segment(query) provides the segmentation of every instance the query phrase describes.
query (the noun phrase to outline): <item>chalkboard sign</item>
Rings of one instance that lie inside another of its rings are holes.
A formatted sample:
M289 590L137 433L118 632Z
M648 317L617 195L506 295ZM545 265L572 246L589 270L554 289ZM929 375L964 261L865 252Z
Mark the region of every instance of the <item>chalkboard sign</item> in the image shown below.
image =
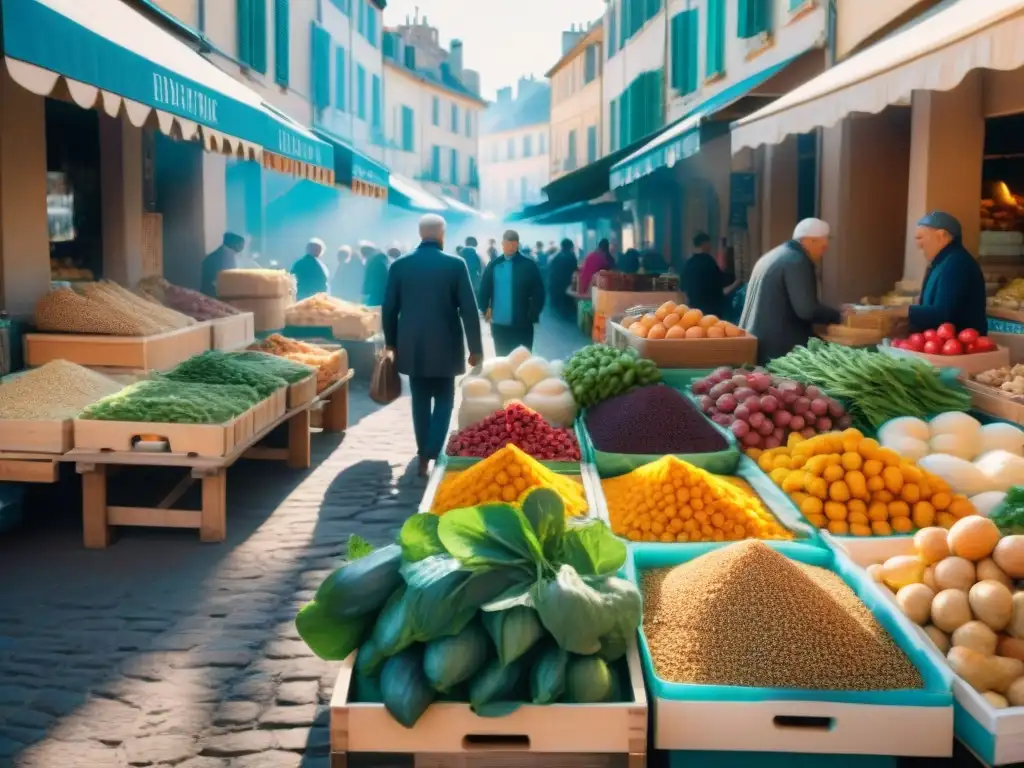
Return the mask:
M731 205L742 205L751 206L756 204L756 174L752 173L742 172L742 173L730 173L730 201Z

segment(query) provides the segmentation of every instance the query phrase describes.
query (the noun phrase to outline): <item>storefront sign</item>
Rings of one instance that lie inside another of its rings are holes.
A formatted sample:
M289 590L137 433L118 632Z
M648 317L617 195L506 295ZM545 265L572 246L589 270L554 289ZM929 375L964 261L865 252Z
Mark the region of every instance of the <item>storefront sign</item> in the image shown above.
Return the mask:
M743 172L730 174L730 202L734 204L742 204L748 206L756 205L756 174Z
M321 158L321 146L305 140L298 135L280 127L277 136L277 153L295 159L301 160L319 165L323 165Z
M154 71L153 76L153 101L155 105L165 104L181 113L183 112L194 120L212 127L217 125L217 100L199 91L175 77L170 77Z

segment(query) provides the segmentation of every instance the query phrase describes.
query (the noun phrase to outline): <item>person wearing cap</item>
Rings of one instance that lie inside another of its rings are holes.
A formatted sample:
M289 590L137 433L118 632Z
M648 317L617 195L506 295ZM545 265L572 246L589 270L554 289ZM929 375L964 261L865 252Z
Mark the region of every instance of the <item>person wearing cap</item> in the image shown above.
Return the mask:
M318 238L311 238L306 247L306 253L293 264L291 272L296 281L297 291L297 300L308 298L318 293L328 293L329 272L322 260L326 247L323 241Z
M223 238L222 245L206 256L201 264L201 292L209 296L216 297L216 278L222 270L243 268L245 264L241 256L246 246L246 238L232 232L226 232Z
M490 322L496 351L499 356L507 355L517 347L524 346L532 351L534 336L534 324L538 322L545 303L545 290L540 270L536 262L521 253L518 233L512 229L504 233L502 244L503 256L489 263L483 273L479 295L480 310L485 313Z
M828 248L830 229L826 222L813 218L803 220L797 224L791 240L777 247L760 258L755 265L749 281L740 326L758 339L758 363L762 364L788 353L797 346L804 345L814 335L813 326L838 323L841 319L841 312L818 301L816 269Z
M933 329L946 322L952 323L958 331L969 328L984 334L987 330L986 297L985 279L981 267L963 245L961 225L955 217L941 210L924 215L917 223L915 239L928 264L923 281L922 292L918 303L909 307L908 322L910 332L918 332Z

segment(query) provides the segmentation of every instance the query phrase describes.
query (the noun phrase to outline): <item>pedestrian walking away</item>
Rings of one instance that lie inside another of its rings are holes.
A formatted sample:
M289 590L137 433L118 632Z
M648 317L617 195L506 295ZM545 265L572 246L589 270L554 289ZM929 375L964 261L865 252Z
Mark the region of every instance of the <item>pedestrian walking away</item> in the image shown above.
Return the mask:
M478 240L471 236L466 238L465 245L459 250L458 254L466 264L475 293L479 291L480 281L483 269L482 261L476 249L478 245Z
M556 312L565 317L575 317L575 301L567 294L572 284L573 277L578 267L577 257L573 242L567 238L562 240L560 250L553 257L549 263L548 272L548 286L550 305Z
M413 252L396 260L388 273L382 313L382 321L386 347L394 354L398 372L409 377L412 402L412 416L421 476L426 476L431 462L439 457L446 438L454 406L456 377L465 372L465 349L468 344L468 365L475 366L482 362L483 354L479 313L465 261L443 251L446 224L442 217L431 214L422 218L419 225L421 243Z
M815 266L820 263L828 247L830 230L828 223L818 219L805 219L797 224L791 240L777 247L757 261L750 278L740 326L758 339L758 363L762 364L788 353L796 346L805 345L814 334L813 326L839 323L842 312L819 302Z
M389 269L389 263L387 255L376 248L373 244L364 242L359 247L366 264L363 285L363 303L367 306L381 306L383 302Z
M700 309L705 315L712 314L722 319L727 313L728 305L726 299L728 293L735 289L735 274L725 268L725 252L720 252L717 256L712 254L712 238L705 233L699 233L693 238L694 252L684 263L674 265L674 269L680 277L681 289L686 295L687 304L692 308Z
M296 279L297 299L301 301L316 294L328 292L329 278L329 272L322 260L326 247L323 241L318 238L312 238L307 245L305 255L298 259L292 267L291 273Z
M246 246L246 240L243 236L230 232L224 234L222 245L205 257L202 263L201 292L210 297L216 297L216 278L222 270L241 268L243 263L241 255Z
M480 298L480 307L490 321L496 351L499 356L505 356L518 346L524 346L532 351L534 335L534 325L538 322L545 303L545 290L539 267L536 262L521 253L518 233L509 229L503 236L502 245L503 256L489 263L481 279Z

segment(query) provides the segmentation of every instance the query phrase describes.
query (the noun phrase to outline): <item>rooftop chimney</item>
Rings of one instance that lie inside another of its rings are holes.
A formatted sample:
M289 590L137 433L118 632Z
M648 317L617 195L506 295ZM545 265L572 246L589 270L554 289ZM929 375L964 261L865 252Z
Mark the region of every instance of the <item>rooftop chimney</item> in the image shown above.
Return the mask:
M573 24L569 30L562 33L562 56L568 54L585 33L581 24L578 30L576 24Z
M468 69L464 69L462 73L461 80L464 87L472 93L478 96L480 95L480 76L478 72Z
M513 91L511 85L497 90L497 103L502 104L507 104L512 101Z
M450 51L448 59L450 72L457 78L461 77L463 69L463 44L461 40L453 39L450 44Z

